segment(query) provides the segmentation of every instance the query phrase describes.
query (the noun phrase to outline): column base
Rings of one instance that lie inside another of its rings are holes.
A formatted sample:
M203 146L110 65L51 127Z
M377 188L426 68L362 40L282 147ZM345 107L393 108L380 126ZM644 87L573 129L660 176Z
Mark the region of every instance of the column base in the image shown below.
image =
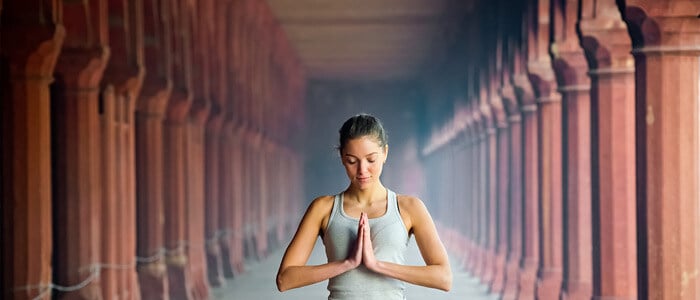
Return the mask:
M505 287L506 273L505 271L506 257L505 253L502 253L496 256L495 266L493 280L490 288L491 292L497 294L501 295L503 292Z
M188 300L192 299L192 287L190 275L186 267L187 258L182 254L177 254L168 257L167 269L170 299L175 300L183 299Z
M593 288L591 283L581 282L567 282L566 289L562 291L562 300L592 300L592 292Z
M537 262L526 262L524 267L521 271L520 275L519 288L519 293L517 298L520 300L532 300L536 299L536 294L538 285L537 282L537 275L538 271Z
M78 290L70 292L60 293L56 293L55 299L68 300L88 300L102 299L102 292L100 287L98 283L94 282Z
M207 260L207 278L210 285L214 287L221 287L224 283L223 264L220 250L218 244L211 244L207 246L206 258Z
M139 286L141 287L140 292L141 299L163 300L168 299L168 291L167 268L161 261L152 263L140 265L137 270Z
M230 245L226 241L222 241L220 245L221 262L220 262L222 273L225 278L234 278L234 270L232 262L232 254Z
M502 298L502 300L514 300L518 298L519 284L520 276L519 272L520 270L518 259L512 259L506 263L506 276L505 286Z
M563 275L561 270L543 269L541 278L542 277L538 284L537 290L538 300L559 300L561 295L562 289L562 279Z
M485 260L483 264L482 278L482 282L489 287L491 287L493 283L494 279L495 261L495 255L490 251L484 249L484 256Z

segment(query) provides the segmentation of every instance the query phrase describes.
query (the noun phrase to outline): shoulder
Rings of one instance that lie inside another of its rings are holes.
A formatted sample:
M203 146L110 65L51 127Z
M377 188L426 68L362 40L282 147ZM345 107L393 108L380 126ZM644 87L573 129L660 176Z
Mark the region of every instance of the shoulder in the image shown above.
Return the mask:
M416 226L428 222L432 222L432 219L429 213L427 208L421 199L417 197L409 195L397 195L397 200L401 216L408 228L412 230Z
M314 199L310 204L307 210L307 214L325 214L329 213L333 206L335 196L331 195L323 195L325 196L320 196Z
M410 195L401 195L397 194L397 200L400 210L405 212L410 213L425 211L427 212L427 209L423 202L420 198Z

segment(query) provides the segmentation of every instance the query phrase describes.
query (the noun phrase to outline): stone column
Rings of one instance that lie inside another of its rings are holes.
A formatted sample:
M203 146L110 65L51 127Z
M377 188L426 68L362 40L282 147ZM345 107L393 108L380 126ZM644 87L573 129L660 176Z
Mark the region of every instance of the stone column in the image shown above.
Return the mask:
M186 131L186 164L185 169L188 177L186 185L186 217L187 225L186 234L188 263L187 268L192 280L194 299L209 299L209 285L206 280L205 245L204 235L205 231L205 172L204 165L205 159L204 155L205 145L205 125L209 112L209 105L207 100L194 101Z
M503 293L505 285L505 266L507 257L508 245L507 239L509 226L508 222L509 198L508 200L510 186L509 181L509 137L510 137L504 95L500 88L496 88L496 84L501 84L501 73L491 79L497 81L492 84L492 89L490 101L491 109L494 115L495 127L495 150L495 163L493 173L494 182L492 184L492 196L495 214L491 214L495 219L492 223L495 238L493 250L495 254L495 260L493 268L494 276L491 286L491 292L500 295Z
M536 297L536 291L537 277L540 270L540 233L539 226L540 212L539 208L540 186L540 177L538 171L538 161L540 144L538 132L539 122L537 115L537 106L534 101L534 94L523 93L521 100L522 104L520 108L522 112L523 140L523 176L522 180L523 188L523 224L524 228L522 262L518 299L528 300ZM526 74L515 74L514 85L518 88L527 91L530 84Z
M537 95L538 106L540 153L539 175L541 179L540 205L541 209L540 223L541 237L541 260L540 280L538 284L538 299L558 299L560 295L563 272L563 207L562 198L563 194L562 187L562 110L561 99L553 87L548 92L540 91Z
M592 251L591 178L591 122L590 81L587 74L588 65L576 31L577 16L579 12L578 1L566 1L555 4L554 12L555 16L553 24L556 40L552 46L553 67L559 82L558 91L562 94L564 125L563 153L564 165L563 181L564 195L563 212L565 219L566 240L563 246L566 253L564 280L562 287L562 297L566 299L591 299L593 286Z
M1 262L4 267L0 270L2 291L0 295L3 299L51 299L51 292L49 285L52 281L52 214L51 149L50 84L53 80L54 67L65 37L65 28L45 16L55 16L59 4L47 5L43 10L16 2L4 3L3 12L3 25L0 29L1 55L6 61L9 72L2 71L0 110L0 138L3 142L0 165L2 221L1 243L3 248Z
M482 162L480 155L480 147L478 110L473 107L471 109L470 144L470 159L472 168L470 172L470 189L471 193L470 198L470 210L472 213L470 225L470 250L469 259L467 265L468 269L475 274L477 264L480 260L479 240L480 236L480 219L481 213L479 209L480 205L480 183L481 175L480 166Z
M100 226L101 260L105 265L116 266L121 262L119 255L123 252L119 248L118 236L123 229L118 226L118 218L121 213L117 208L118 202L124 200L117 197L117 158L116 147L118 130L117 107L113 88L110 84L103 90L101 105L102 109L100 118L101 136L100 142L102 146L100 159L102 163L101 167L102 171L101 218ZM102 299L116 299L121 291L120 281L121 269L128 266L120 266L119 270L112 268L107 268L101 271L102 293Z
M696 299L700 297L700 186L700 103L700 21L697 2L688 0L646 1L631 0L626 2L624 17L630 29L634 50L636 79L637 143L637 198L638 215L639 274L639 297L653 299Z
M113 166L101 168L103 176L115 177L104 183L114 184L113 191L105 193L104 201L116 196L116 203L112 209L107 211L115 214L115 222L108 226L113 226L114 234L103 234L104 245L111 244L105 248L116 250L116 268L108 268L103 271L106 277L111 272L116 273L116 294L112 291L103 290L104 299L136 297L140 292L135 264L136 242L137 235L136 222L135 122L134 117L136 101L140 94L145 74L143 37L144 29L144 3L140 0L122 2L108 1L109 25L109 39L111 54L102 82L102 86L113 86L114 112L112 130L115 130L112 144L107 147L113 147Z
M166 263L168 272L169 296L177 299L190 299L192 291L192 282L187 269L188 260L186 253L186 228L188 224L186 216L186 168L185 163L187 159L185 155L187 118L191 103L191 96L181 91L173 94L170 100L166 119L163 124L163 154L164 163L163 167L164 177L164 213L165 217L164 228L164 242L166 250Z
M223 120L221 139L219 144L220 158L226 158L219 161L219 174L220 182L219 186L218 213L218 229L221 234L220 240L220 244L222 263L222 270L225 277L230 278L234 276L234 269L235 265L234 260L236 255L235 250L237 246L235 239L236 234L234 230L233 221L233 207L235 187L234 178L233 174L236 167L233 148L235 144L234 136L234 121L229 113Z
M477 132L478 138L478 142L479 176L479 184L478 188L479 194L477 200L478 214L477 219L479 223L478 232L477 257L475 273L481 278L482 282L486 282L489 263L490 263L489 244L489 181L489 167L490 163L489 156L489 127L480 110L477 117L479 123Z
M231 216L232 240L234 245L232 262L238 274L245 273L244 262L245 258L246 232L246 215L251 212L245 210L247 193L246 192L249 188L247 181L251 175L248 173L247 166L246 147L244 136L246 130L240 123L232 131L232 135L231 139L233 143L231 149L233 171L231 175L231 186L233 189L230 207L231 211L229 212Z
M488 111L486 114L486 140L485 142L487 151L485 159L487 163L486 170L487 174L486 181L486 202L485 211L487 220L485 224L486 229L485 232L486 238L485 247L486 259L485 272L482 278L488 286L492 286L495 277L497 244L498 210L498 199L497 195L498 181L498 150L497 123L495 114L486 103L487 107L482 107L482 111ZM493 96L489 93L489 98ZM490 98L485 100L489 102Z
M222 129L224 117L219 107L215 105L209 118L206 130L205 181L206 186L205 195L205 232L207 255L207 266L209 283L215 287L221 286L224 282L223 263L220 244L221 228L219 227L220 187L227 184L220 175L221 166L227 165L230 160L229 155L224 155L221 151L222 137Z
M170 28L163 23L169 13L168 2L160 2L153 0L144 0L144 40L151 41L144 44L144 60L147 72L143 84L143 90L136 102L135 125L135 141L136 191L137 249L137 269L140 288L140 298L145 299L169 299L165 262L163 258L164 250L164 230L163 225L165 221L163 198L163 162L163 121L172 90L171 74L172 55L169 47L171 43Z
M594 247L593 274L593 296L597 299L637 299L637 250L636 175L635 131L634 62L631 52L631 42L628 31L614 0L588 1L583 6L579 28L582 35L581 40L589 62L591 85L591 109L594 122L592 127L594 140L592 174L593 198L593 244L600 246Z
M58 294L59 298L80 299L99 299L102 293L99 280L100 268L100 238L99 221L101 217L101 209L100 200L102 196L100 127L99 112L99 84L109 56L109 50L102 36L87 37L79 34L83 22L96 22L102 25L105 20L93 19L89 12L98 14L103 7L97 2L85 2L63 7L65 12L78 12L77 16L85 18L76 21L68 31L67 40L56 66L57 80L52 98L52 144L54 213L56 228L54 232L54 250L55 284L62 286L73 286L81 283L89 278L93 278L87 285L77 290Z
M504 290L502 294L502 299L507 300L513 300L518 298L518 285L520 277L520 266L522 262L523 234L523 158L522 160L524 150L523 143L522 112L521 113L517 94L525 94L521 91L517 92L511 84L507 82L502 90L506 104L508 114L509 129L508 146L510 150L507 160L507 164L510 169L508 173L509 195L508 194L509 209L506 216L507 222L507 227L503 230L507 232L508 246L508 252L506 264L506 280Z

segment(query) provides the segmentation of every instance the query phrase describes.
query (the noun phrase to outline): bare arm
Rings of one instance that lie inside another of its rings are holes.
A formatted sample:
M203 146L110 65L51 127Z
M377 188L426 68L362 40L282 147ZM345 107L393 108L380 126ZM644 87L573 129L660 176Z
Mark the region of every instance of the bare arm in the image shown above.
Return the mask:
M422 256L426 264L425 266L409 266L386 262L378 261L375 259L370 238L370 229L369 225L363 226L364 235L363 248L363 264L369 269L377 273L414 284L447 291L451 288L452 282L452 275L447 254L445 248L440 240L434 223L424 204L418 198L407 198L405 201L406 206L402 206L402 213L407 213L410 220L410 225L408 225L413 231L418 246Z
M330 210L327 203L324 202L323 198L318 198L310 205L284 255L278 271L276 281L278 290L282 292L291 289L313 284L334 277L347 271L355 268L361 263L362 257L361 246L362 248L362 239L358 239L355 249L347 259L314 266L307 266L306 264L315 244L318 235L322 228L323 220ZM358 223L358 237L363 233L359 229L363 222Z

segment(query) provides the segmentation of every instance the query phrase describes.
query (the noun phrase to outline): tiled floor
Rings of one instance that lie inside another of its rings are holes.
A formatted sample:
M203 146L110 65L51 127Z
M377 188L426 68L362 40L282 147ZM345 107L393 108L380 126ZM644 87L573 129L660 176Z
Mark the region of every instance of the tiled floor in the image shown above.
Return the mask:
M292 290L282 293L278 292L275 286L275 278L278 266L284 249L272 253L266 260L249 264L247 268L248 272L234 279L227 281L225 286L212 290L212 299L253 300L267 300L280 299L293 300L326 299L328 295L326 288L327 282L322 282L314 285ZM429 299L433 300L444 299L497 300L498 296L488 294L485 286L481 285L477 279L470 276L467 272L457 269L456 262L453 262L453 286L449 293L408 284L407 293L408 299ZM314 249L308 264L319 264L325 262L325 256L323 246L319 241ZM407 255L408 264L422 264L422 260L413 239Z

